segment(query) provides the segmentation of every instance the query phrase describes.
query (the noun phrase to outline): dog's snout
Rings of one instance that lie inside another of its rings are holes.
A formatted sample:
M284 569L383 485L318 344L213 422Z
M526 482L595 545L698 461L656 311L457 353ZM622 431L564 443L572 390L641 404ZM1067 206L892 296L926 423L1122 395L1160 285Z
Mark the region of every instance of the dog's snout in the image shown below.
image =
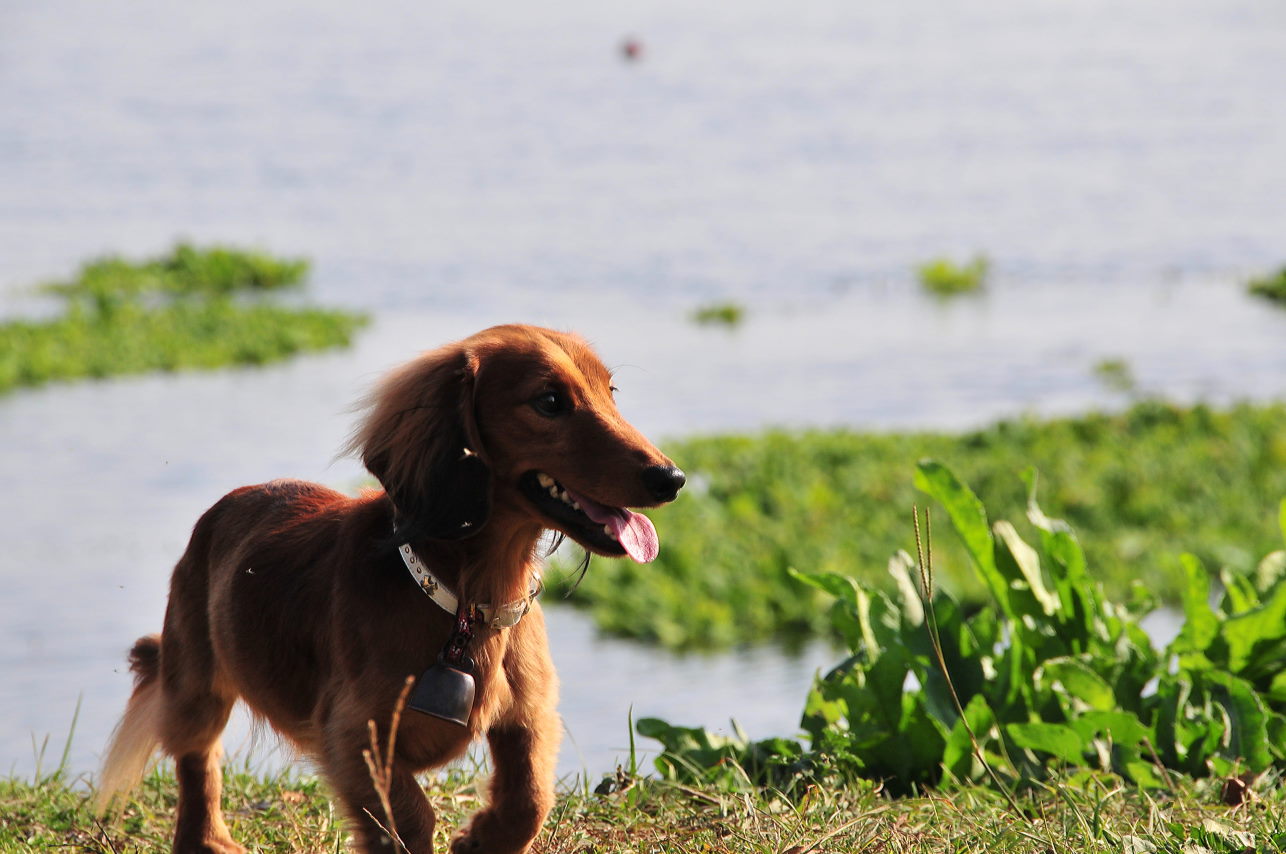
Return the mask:
M666 502L674 500L680 490L686 482L686 477L683 471L674 466L655 465L644 469L641 474L644 485L658 502Z

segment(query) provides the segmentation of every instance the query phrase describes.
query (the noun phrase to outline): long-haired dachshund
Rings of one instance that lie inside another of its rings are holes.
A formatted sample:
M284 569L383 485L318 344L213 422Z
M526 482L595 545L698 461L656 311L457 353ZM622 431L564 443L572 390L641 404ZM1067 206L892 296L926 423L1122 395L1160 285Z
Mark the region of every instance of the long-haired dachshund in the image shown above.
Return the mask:
M387 376L369 399L369 413L349 444L384 488L353 498L309 482L277 481L232 491L203 515L174 571L162 634L139 638L129 655L136 684L105 761L98 798L101 809L137 782L158 746L175 759L179 793L174 852L241 852L221 817L220 735L238 698L318 763L351 820L361 851L389 850L388 826L414 854L431 851L435 815L414 775L460 756L475 737L486 735L494 759L489 802L453 839L452 852L526 852L552 806L554 770L561 726L556 710L557 683L533 582L539 571L539 543L546 529L560 532L596 554L652 560L659 544L651 521L627 507L653 507L675 499L685 475L617 412L610 373L580 337L528 326L499 326L423 355ZM387 816L362 753L371 744L367 721L375 721L386 743L393 710L408 679L428 672L453 645L470 659L477 695L463 709L464 725L410 709L401 715L389 776Z

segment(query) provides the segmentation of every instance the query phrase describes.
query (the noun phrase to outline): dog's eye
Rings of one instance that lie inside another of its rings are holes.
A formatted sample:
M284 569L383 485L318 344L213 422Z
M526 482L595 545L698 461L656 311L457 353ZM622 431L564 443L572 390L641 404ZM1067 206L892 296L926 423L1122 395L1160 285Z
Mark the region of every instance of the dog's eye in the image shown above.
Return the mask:
M538 413L547 417L554 417L566 413L570 408L566 399L563 395L555 391L550 391L540 394L530 403Z

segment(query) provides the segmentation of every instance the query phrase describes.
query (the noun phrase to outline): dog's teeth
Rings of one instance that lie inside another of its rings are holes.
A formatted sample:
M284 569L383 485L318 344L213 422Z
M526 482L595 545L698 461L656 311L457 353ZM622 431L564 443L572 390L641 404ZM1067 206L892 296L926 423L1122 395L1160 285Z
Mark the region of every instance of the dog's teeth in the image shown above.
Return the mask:
M571 503L571 507L579 512L581 509L579 503L573 500Z
M559 498L559 491L556 486L549 486L547 492L552 497Z
M540 486L547 489L555 484L552 477L542 472L543 473L538 473L537 479Z
M613 533L611 529L608 525L604 525L603 528L604 533L608 535L609 537L613 535Z

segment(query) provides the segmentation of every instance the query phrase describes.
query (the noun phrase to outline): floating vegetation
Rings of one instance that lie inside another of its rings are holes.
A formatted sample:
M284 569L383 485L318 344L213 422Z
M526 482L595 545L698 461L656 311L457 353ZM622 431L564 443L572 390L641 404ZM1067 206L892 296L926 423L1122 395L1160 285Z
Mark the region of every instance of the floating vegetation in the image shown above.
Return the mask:
M863 433L850 430L770 431L755 435L699 437L665 444L665 451L689 474L690 486L673 505L649 511L662 537L658 560L644 568L628 561L596 560L568 601L588 609L603 630L672 648L719 648L832 634L825 600L793 581L791 569L842 573L876 586L890 583L883 569L889 554L907 546L907 513L917 497L905 472L920 458L939 458L972 483L987 505L1003 515L1021 514L1027 499L1012 473L1034 464L1047 484L1043 503L1081 531L1095 576L1113 596L1124 596L1140 581L1163 602L1179 603L1185 586L1176 555L1191 551L1206 564L1250 572L1256 558L1280 539L1275 520L1265 510L1286 495L1286 405L1240 405L1225 411L1144 401L1119 414L1096 414L1052 420L1020 419L965 433ZM950 571L965 564L955 542L942 542L943 583L955 594L972 601L984 594L971 574ZM547 585L566 593L574 574L569 569L547 573Z
M215 368L232 364L262 365L302 352L346 346L367 318L357 313L269 302L265 293L301 287L309 262L223 247L198 248L181 243L164 256L136 263L114 255L84 264L72 279L47 284L41 288L65 301L62 317L38 321L16 320L0 324L0 394L18 387L42 385L49 382L149 372Z
M977 292L983 288L990 269L990 262L984 255L977 255L969 262L962 265L944 257L935 258L918 266L917 272L920 283L925 290L939 297L946 297Z
M1120 358L1104 358L1095 363L1092 370L1094 375L1104 387L1111 391L1129 395L1136 393L1138 389L1137 380L1128 362Z
M1286 306L1286 265L1274 273L1250 280L1247 287L1250 293Z
M699 325L712 326L723 326L729 328L734 328L738 326L744 321L746 314L744 307L739 304L731 302L723 302L709 304L698 308L691 313L690 317L693 322Z

